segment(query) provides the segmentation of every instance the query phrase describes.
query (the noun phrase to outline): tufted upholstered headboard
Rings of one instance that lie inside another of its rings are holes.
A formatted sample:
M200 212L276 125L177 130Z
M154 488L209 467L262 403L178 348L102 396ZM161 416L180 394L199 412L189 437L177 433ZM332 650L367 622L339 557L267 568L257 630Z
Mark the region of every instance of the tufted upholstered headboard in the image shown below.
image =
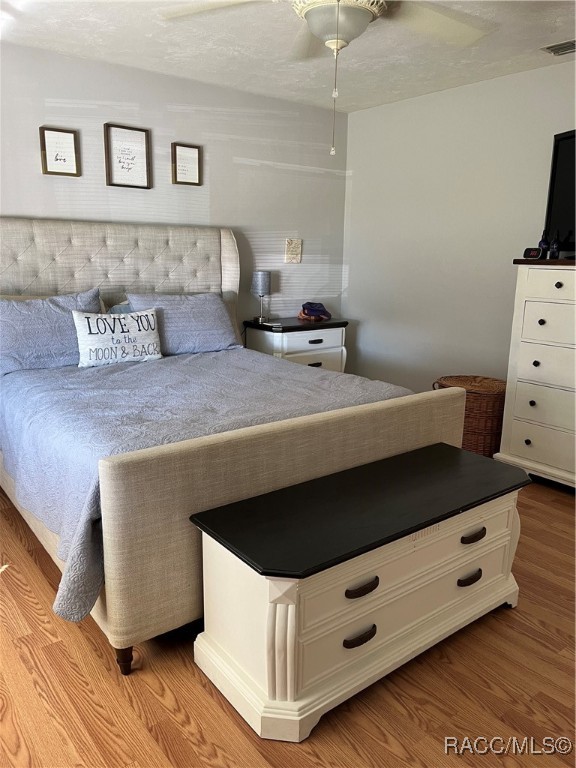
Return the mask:
M126 289L137 292L188 293L221 292L234 316L239 284L239 256L233 232L228 228L96 222L12 217L1 217L0 222L0 293L44 296L81 291L97 286L107 307L124 300Z

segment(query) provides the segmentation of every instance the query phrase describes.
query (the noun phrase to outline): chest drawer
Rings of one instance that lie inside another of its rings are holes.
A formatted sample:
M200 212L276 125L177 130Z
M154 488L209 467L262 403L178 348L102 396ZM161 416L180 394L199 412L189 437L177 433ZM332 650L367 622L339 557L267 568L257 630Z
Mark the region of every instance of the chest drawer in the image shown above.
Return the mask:
M565 270L541 268L529 268L526 287L526 295L530 297L573 300L575 299L575 287L576 287L574 270L567 269Z
M541 383L570 388L574 389L575 379L574 365L575 359L575 353L573 348L563 347L525 342L519 343L517 378Z
M282 351L287 354L299 352L313 352L321 349L339 347L344 345L344 328L325 328L319 327L309 331L301 331L289 333L283 333L281 339Z
M510 452L515 455L540 463L557 467L569 472L574 472L575 457L574 432L566 432L543 426L515 420L512 422Z
M549 302L526 301L524 307L524 314L521 338L544 342L548 341L569 345L574 345L575 338L574 317L575 319L574 305Z
M467 554L474 557L474 552L508 529L515 500L508 498L495 500L392 543L309 578L303 582L299 595L299 628L302 633L326 622L335 621L339 624L367 611L371 606L381 601L386 593L429 569L435 564Z
M357 662L380 648L412 625L416 625L447 606L465 601L474 601L477 595L499 578L503 578L507 560L508 542L434 577L420 579L411 590L396 591L385 601L363 615L350 621L344 621L335 628L323 634L314 636L300 642L299 686L302 691L326 676Z
M525 382L518 382L516 386L516 394L514 408L514 417L568 430L574 430L575 420L575 393L569 390L557 389L543 385L532 384Z

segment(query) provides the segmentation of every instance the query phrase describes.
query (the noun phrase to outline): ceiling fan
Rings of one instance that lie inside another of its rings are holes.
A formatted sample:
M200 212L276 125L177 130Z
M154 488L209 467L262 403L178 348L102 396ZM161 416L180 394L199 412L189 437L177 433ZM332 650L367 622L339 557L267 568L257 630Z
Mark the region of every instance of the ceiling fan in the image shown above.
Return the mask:
M454 15L453 11L437 3L397 0L290 0L293 9L306 23L294 43L292 58L300 60L314 58L328 46L334 56L334 72L332 138L330 154L335 156L336 102L338 95L338 57L341 50L348 46L350 42L365 32L369 24L383 18L398 20L408 25L417 32L441 41L463 46L471 45L486 34L486 29L478 29L472 16L460 14ZM277 3L283 0L200 0L163 11L163 18L167 20L183 19L200 13L219 12L232 6L260 3Z
M486 27L479 27L476 19L470 15L454 11L437 3L412 0L291 0L292 8L306 23L295 42L292 58L303 59L317 57L324 50L322 43L336 54L366 30L369 24L377 20L392 20L406 25L416 33L440 41L464 47L475 43L487 33ZM176 20L210 12L221 12L233 6L283 2L280 0L199 0L193 3L188 3L164 10L161 16L166 20Z

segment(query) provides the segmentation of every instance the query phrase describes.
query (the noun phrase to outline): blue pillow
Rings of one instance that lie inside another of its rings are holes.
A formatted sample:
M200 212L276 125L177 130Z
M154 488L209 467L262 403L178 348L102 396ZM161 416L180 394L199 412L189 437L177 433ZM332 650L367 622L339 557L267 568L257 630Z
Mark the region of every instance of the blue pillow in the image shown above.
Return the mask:
M95 288L83 292L40 299L23 300L0 299L0 375L19 370L63 367L79 364L79 353L75 327L72 311L100 312L99 289Z
M153 308L157 310L161 347L164 355L218 351L241 346L224 302L221 296L215 293L181 295L163 294L134 294L128 293L127 297L132 309L138 311Z

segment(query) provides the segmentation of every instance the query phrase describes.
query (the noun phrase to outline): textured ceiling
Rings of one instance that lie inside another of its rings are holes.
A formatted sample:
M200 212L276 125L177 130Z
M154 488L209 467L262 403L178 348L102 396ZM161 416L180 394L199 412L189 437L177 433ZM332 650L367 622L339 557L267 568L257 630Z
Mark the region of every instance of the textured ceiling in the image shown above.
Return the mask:
M301 58L306 41L306 24L294 13L289 0L264 0L187 15L178 13L199 6L216 6L224 0L190 0L186 2L125 0L55 0L36 2L28 0L2 0L2 36L5 41L162 73L331 109L334 60L329 50L318 45L320 56ZM370 24L366 32L339 55L337 110L349 112L522 71L575 60L573 53L557 58L539 49L574 38L575 10L574 0L504 0L428 2L404 1L390 3L386 16Z

